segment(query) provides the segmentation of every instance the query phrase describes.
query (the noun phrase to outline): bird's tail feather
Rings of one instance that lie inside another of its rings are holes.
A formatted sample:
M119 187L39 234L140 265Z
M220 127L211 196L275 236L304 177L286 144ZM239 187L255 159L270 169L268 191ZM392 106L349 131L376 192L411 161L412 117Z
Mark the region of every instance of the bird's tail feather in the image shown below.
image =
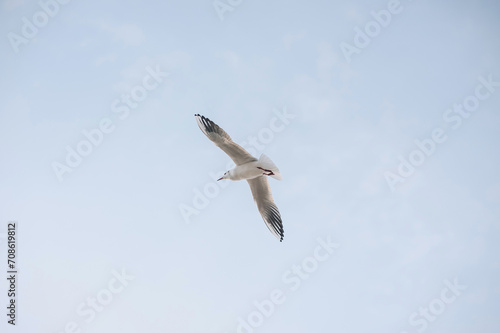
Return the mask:
M282 180L282 177L278 168L277 167L269 157L262 153L259 159L259 162L262 168L270 170L273 172L273 175L269 175L272 177L278 180Z

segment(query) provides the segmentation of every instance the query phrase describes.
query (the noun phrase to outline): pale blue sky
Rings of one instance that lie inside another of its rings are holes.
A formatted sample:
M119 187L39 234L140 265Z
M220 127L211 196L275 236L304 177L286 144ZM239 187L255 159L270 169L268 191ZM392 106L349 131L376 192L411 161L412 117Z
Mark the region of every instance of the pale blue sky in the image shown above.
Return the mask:
M257 309L253 302L267 300L275 289L283 291L285 299L253 332L382 332L497 333L500 329L500 260L500 160L498 156L500 114L500 44L499 4L495 1L401 1L389 24L372 37L369 45L347 60L340 47L343 42L355 46L355 27L362 29L375 19L370 13L387 9L391 1L222 1L236 5L220 19L211 1L72 1L61 6L36 33L14 48L8 38L23 38L23 19L45 18L38 1L4 0L0 3L1 58L0 65L0 235L2 263L5 258L5 233L8 220L19 221L19 269L18 326L7 325L4 313L0 325L8 332L63 332L73 321L82 332L238 332L239 318L247 320ZM201 133L193 116L196 112L211 118L240 143L262 134L284 110L294 117L261 148L280 168L283 181L269 180L286 229L283 244L276 240L263 223L245 182L229 183L186 221L180 209L192 205L195 194L214 182L209 174L225 171L230 159ZM53 163L66 164L67 146L74 150L86 140L82 132L96 129L105 118L113 127L71 173L64 173L59 182ZM446 136L411 174L391 188L385 178L389 172L397 176L400 159L419 155L415 140L429 140L436 128ZM121 270L134 277L91 319L77 310L91 297L110 295L109 286ZM456 127L443 118L448 109L467 100L480 102L475 110ZM292 265L313 262L318 264L295 292L291 287ZM318 240L329 238L340 246L324 261L314 261ZM125 105L121 96L142 91L148 95L122 119ZM443 302L443 290L456 280L464 287L449 304ZM431 307L440 314L426 320L420 310ZM157 86L149 91L140 88L144 81ZM153 79L151 71L169 73ZM2 286L2 304L8 301ZM492 80L489 89L482 81Z

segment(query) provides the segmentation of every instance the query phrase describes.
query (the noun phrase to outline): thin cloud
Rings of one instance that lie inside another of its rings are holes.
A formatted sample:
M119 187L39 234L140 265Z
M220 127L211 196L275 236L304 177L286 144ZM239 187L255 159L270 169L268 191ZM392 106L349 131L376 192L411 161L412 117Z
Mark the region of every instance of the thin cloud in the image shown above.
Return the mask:
M134 46L139 45L143 42L145 38L144 34L142 30L139 26L133 24L113 25L104 23L99 26L104 30L109 33L115 39L120 41L127 45Z
M3 8L8 10L12 10L16 8L25 4L24 1L25 0L5 0L3 3Z

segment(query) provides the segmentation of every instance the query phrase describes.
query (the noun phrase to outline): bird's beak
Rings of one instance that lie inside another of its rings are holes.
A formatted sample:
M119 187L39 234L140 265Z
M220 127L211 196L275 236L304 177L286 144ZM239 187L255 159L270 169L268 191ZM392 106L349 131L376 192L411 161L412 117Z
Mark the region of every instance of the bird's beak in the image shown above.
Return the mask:
M216 180L219 181L223 179L223 177L222 177L218 179Z

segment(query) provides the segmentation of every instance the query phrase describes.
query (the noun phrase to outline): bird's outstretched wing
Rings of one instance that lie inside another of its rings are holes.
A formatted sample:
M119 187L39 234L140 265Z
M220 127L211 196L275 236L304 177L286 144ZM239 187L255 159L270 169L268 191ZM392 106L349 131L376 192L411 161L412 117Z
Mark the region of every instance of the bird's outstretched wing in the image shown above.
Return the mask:
M228 134L221 128L211 120L199 114L195 114L195 117L200 128L205 135L228 155L234 161L236 165L239 165L254 161L258 160L250 154L242 147L234 142Z
M261 176L251 179L247 179L251 189L254 200L256 203L260 213L270 231L281 241L283 240L284 232L280 213L274 202L269 184L266 176Z

